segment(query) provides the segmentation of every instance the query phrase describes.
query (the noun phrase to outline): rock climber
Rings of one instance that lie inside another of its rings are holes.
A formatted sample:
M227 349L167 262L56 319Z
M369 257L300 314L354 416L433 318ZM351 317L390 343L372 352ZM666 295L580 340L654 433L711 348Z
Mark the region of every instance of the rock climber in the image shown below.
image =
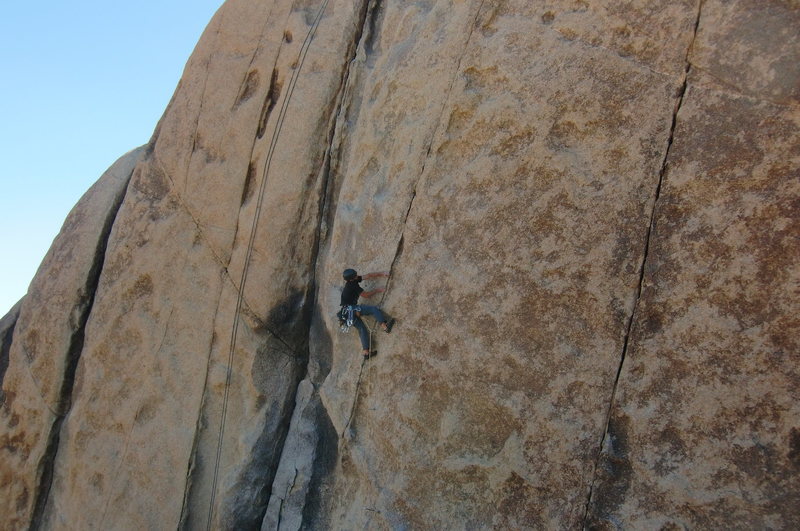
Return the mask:
M369 298L378 293L384 292L384 288L378 288L367 292L358 284L363 280L375 278L388 278L389 274L385 272L368 273L360 277L355 270L349 268L344 270L343 277L345 283L341 295L341 309L338 315L341 322L354 325L358 330L365 360L375 354L370 351L370 339L367 327L361 318L362 315L372 315L380 325L381 329L386 333L390 333L395 319L387 319L377 306L361 305L358 302L359 297Z

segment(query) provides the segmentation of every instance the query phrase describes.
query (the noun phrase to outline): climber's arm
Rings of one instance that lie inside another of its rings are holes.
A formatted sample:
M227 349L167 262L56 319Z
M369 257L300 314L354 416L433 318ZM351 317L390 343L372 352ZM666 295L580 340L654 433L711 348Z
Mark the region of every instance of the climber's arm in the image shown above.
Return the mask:
M386 272L372 272L374 273L369 273L364 275L363 274L361 279L366 280L374 278L388 278L390 273Z
M378 288L373 290L367 291L365 291L361 293L361 297L368 298L369 298L378 293L380 293L386 291L382 288Z

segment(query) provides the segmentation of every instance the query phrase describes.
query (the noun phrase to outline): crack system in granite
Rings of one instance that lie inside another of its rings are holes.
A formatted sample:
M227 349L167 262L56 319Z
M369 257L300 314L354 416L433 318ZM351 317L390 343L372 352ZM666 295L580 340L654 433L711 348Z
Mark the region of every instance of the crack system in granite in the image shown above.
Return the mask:
M587 523L590 517L598 471L603 454L603 449L609 436L612 414L619 382L628 351L631 334L643 289L647 262L649 255L651 239L656 221L656 212L668 164L669 157L674 140L679 115L688 86L688 80L692 65L690 57L698 33L702 12L703 0L699 0L693 31L685 56L685 68L676 104L674 109L665 152L660 169L648 226L646 231L644 248L641 262L639 268L639 275L634 304L626 324L622 352L613 385L601 439L597 452L597 456L593 470L583 518L581 524L583 529L587 529Z
M76 373L84 345L85 329L91 313L104 264L106 250L115 220L127 193L127 183L107 213L95 250L94 260L86 278L85 289L80 306L82 305L76 328L71 337L65 361L64 374L52 425L47 436L47 445L38 469L38 482L30 529L35 530L41 529L52 485L55 463L58 454L61 428L72 405L72 396ZM133 171L126 177L129 184Z
M374 22L371 16L379 7L380 0L365 0L360 7L358 28L347 51L349 57L344 68L331 110L332 119L329 126L326 146L321 171L322 186L318 204L317 225L311 264L311 278L309 282L309 290L311 297L307 299L304 313L308 315L306 335L310 336L310 317L316 304L317 296L316 276L322 243L327 237L327 228L326 219L329 212L332 191L330 185L340 161L334 158L334 153L339 154L339 150L334 148L337 138L338 127L344 117L348 96L348 86L350 82L352 70L363 41L372 37L366 29L374 30ZM308 376L308 365L311 351L307 351L299 380L295 384L292 400L292 406L287 419L287 428L297 403L297 394L300 383ZM284 454L286 437L284 438L277 459L278 466ZM282 518L284 496L281 500L277 518L279 526ZM273 482L271 493L275 491L276 486ZM266 501L268 507L270 499Z

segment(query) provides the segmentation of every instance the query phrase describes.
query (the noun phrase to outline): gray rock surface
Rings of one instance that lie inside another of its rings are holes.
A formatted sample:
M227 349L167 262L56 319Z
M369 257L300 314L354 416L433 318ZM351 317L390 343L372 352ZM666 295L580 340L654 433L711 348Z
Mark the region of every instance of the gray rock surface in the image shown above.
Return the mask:
M273 484L268 508L261 527L262 531L277 530L301 529L303 512L306 506L309 495L309 489L313 478L318 446L320 442L318 430L321 403L312 383L307 379L302 381L298 387L293 415L278 469Z

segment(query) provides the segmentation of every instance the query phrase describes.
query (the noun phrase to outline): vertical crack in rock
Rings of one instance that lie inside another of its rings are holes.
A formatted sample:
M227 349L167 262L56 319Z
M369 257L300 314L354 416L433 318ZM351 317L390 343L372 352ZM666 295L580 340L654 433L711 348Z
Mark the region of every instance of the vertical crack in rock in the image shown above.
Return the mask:
M364 371L364 367L367 362L366 358L361 360L358 377L356 383L354 396L348 416L347 420L344 425L340 434L338 434L340 441L347 441L347 435L356 412L359 401L361 385ZM371 332L369 341L372 346L372 331Z
M280 500L280 506L278 511L277 526L278 531L280 529L282 512L283 510L283 504L290 494L295 485L297 479L298 473L297 467L294 470L294 475L291 483L287 487L284 496Z
M243 188L240 204L240 210L247 203L254 193L253 184L255 179L258 163L253 157L257 143L264 135L269 118L280 96L282 85L278 82L279 72L277 66L284 43L291 43L291 34L286 30L280 42L273 61L269 87L260 113L255 135L250 149L248 169ZM255 60L262 48L262 43L268 30L269 19L273 16L270 9L258 42L247 69L248 73L242 83L233 106L232 111L236 110L240 105L254 94L260 82L258 70L253 68ZM232 241L235 242L239 231L239 216L237 218ZM285 27L288 23L291 13L290 9L284 22ZM228 266L232 257L232 253L228 260Z
M364 19L361 25L361 34L358 36L360 41L363 34L363 47L367 56L372 55L374 48L378 27L377 23L381 5L381 0L373 0L368 3Z
M191 136L192 140L192 145L189 154L186 158L186 162L185 175L183 180L184 184L182 195L186 197L188 183L189 181L188 177L191 166L191 160L198 147L197 148L198 133L200 125L200 120L203 113L203 109L208 82L210 75L210 69L212 56L208 56L205 65L205 74L203 82L203 86L199 102L200 102L194 126L194 130ZM224 9L218 18L216 30L214 36L215 40L212 49L217 49L217 44L219 41L223 21Z
M412 207L417 194L417 187L422 179L432 150L433 143L437 135L439 128L442 124L442 120L456 80L461 69L465 57L471 40L484 6L486 0L481 0L472 23L469 28L462 52L460 56L448 88L448 94L443 100L436 122L436 126L428 142L425 158L423 162L421 170L413 189L408 208L403 221L403 227L389 271L389 277L387 281L386 288L381 297L382 304L390 288L394 267L399 258L402 254L404 246L404 238L405 230Z
M361 8L359 28L348 50L347 66L342 73L332 115L334 119L330 121L327 144L323 163L322 174L323 185L319 200L317 227L314 244L311 267L312 276L310 281L311 295L304 310L308 312L312 311L316 303L316 273L322 241L327 235L324 225L325 216L330 198L330 183L335 172L334 168L338 168L338 161L333 161L334 145L338 125L343 118L347 88L358 50L366 40L373 41L374 37L366 31L368 25L374 30L375 20L374 12L379 8L380 0L365 0L362 4ZM301 380L307 376L309 351ZM307 333L310 337L310 318L307 322L309 326Z
M367 40L374 42L374 36L364 34L368 26L367 20L373 20L369 27L374 30L375 23L374 19L380 4L380 0L362 0L358 28L347 50L347 66L343 71L340 81L339 88L330 108L334 119L330 125L323 165L324 191L320 198L322 202L314 253L314 265L316 265L322 242L327 239L327 230L333 223L333 217L335 213L337 190L329 185L331 180L336 181L330 176L338 174L341 165L340 150L342 142L340 132L346 130L347 117L345 116L351 102L350 94L351 72L353 65L356 61L359 49L367 47L361 42Z
M603 458L604 449L610 436L614 436L610 429L614 424L612 417L613 409L620 378L627 355L631 333L639 305L643 289L647 262L649 256L651 237L655 227L656 212L668 164L669 157L673 143L679 115L687 89L689 76L692 66L690 57L698 33L704 0L699 0L697 6L697 13L693 28L693 33L685 54L685 69L674 109L665 152L660 169L648 226L646 231L644 248L641 262L639 268L639 276L633 308L628 318L626 325L622 351L611 394L602 436L600 442L587 498L582 528L586 530L590 520L598 476ZM615 459L616 453L611 450L611 459ZM620 467L611 467L615 469Z
M309 266L311 270L311 278L308 284L304 303L301 310L307 338L310 334L310 319L315 301L315 273L319 252L322 221L322 215L328 194L328 184L331 177L329 155L337 119L340 113L343 89L349 77L349 69L362 36L367 12L366 8L362 7L360 14L361 23L356 38L348 51L351 58L342 75L335 105L329 106L328 110L336 119L329 119L330 127L326 152L320 177L322 181L318 207L320 211L312 256ZM309 350L307 344L303 354L299 356L296 377L289 394L283 401L284 405L276 429L279 439L276 443L278 451L271 455L268 462L262 462L259 470L264 480L265 488L272 484L277 466L284 449L285 442L296 401L297 388L308 371ZM264 190L264 185L268 177L271 157L285 117L286 109L310 45L328 2L325 0L301 50L300 64L286 88L280 112L278 116L273 137L259 188L254 224L257 219ZM266 134L266 125L281 94L282 88L277 69L273 69L270 87L264 101L253 145ZM208 524L213 523L217 476L215 470L209 510ZM199 457L195 447L187 471L187 493L191 488L191 477L196 461ZM181 525L185 525L188 519L188 493L185 498ZM269 502L269 494L266 503L254 508L262 520ZM252 182L245 185L242 198L242 204L246 202L251 192L247 188L252 186ZM221 445L224 428L224 415L225 407L223 403L223 416L218 445ZM240 299L247 269L246 264L238 291ZM202 428L202 412L198 419L198 428ZM254 225L251 235L250 248L255 230ZM285 33L284 38L288 42L291 38ZM239 314L240 308L238 304L235 313ZM249 263L249 257L245 257L245 264ZM235 339L235 326L231 337Z
M84 292L79 305L81 309L78 325L71 337L64 368L64 374L55 413L55 418L48 435L46 449L38 469L39 482L35 496L35 502L30 529L37 530L42 527L44 514L52 485L54 468L59 445L61 427L72 405L72 394L78 365L83 348L85 336L85 328L92 310L97 288L104 263L106 250L115 219L126 195L127 185L112 205L103 224L95 251L92 265L88 273ZM133 172L126 177L129 184Z
M177 529L182 530L188 529L189 507L195 471L197 466L198 452L201 436L204 429L204 414L207 402L209 381L209 372L207 369L202 392L195 425L194 434L190 456L188 463L184 485L184 494L180 517ZM211 364L211 358L216 340L216 334L212 332L207 351L206 365L208 368ZM217 320L219 313L219 304L218 302L211 324L212 330L216 330ZM224 283L220 283L220 289L217 293L216 300L220 301L224 287ZM227 275L227 271L223 274Z
M343 87L346 87L349 74L359 48L363 48L367 56L373 52L373 47L376 40L376 32L378 28L378 15L381 5L381 0L368 0L361 8L366 8L362 13L360 31L354 40L355 47L352 52L352 56L348 66ZM354 396L349 415L342 432L339 436L340 440L344 440L358 405L365 360L362 360L356 384ZM404 229L416 192L416 182L403 224ZM387 282L387 291L391 278L392 268L397 259L398 253L397 250L390 269L389 278ZM337 117L337 124L344 107L340 101ZM403 235L402 231L398 249L402 249ZM385 295L384 291L379 304L383 302ZM370 345L372 342L372 337L370 337ZM427 151L430 152L430 144ZM329 149L333 148L329 144Z
M266 131L267 125L272 112L280 97L282 89L282 84L279 80L279 71L276 66L271 73L270 84L260 114L256 137L257 140L262 139Z
M443 99L441 108L435 121L436 125L428 141L421 169L413 187L407 210L404 216L400 237L390 267L385 290L382 295L379 304L383 304L387 295L390 290L395 266L404 251L405 231L412 208L417 195L417 188L425 174L425 170L446 109L465 57L471 40L484 6L486 0L481 0L467 34L462 51L450 81L447 92L447 96ZM364 367L366 360L362 360L356 385L355 394L349 415L340 437L341 441L346 441L345 437L355 416L358 405ZM375 26L374 16L370 16L370 28ZM370 336L374 333L377 323L371 329ZM373 41L370 37L367 42Z
M481 0L467 34L464 45L447 90L447 96L443 99L441 108L436 119L436 125L428 141L425 155L419 175L414 184L406 213L404 217L400 237L390 267L385 290L382 294L379 304L381 306L390 290L395 266L404 251L405 231L412 208L417 195L417 188L422 179L440 126L457 78L461 68L471 40L484 6L486 0ZM349 415L340 437L344 441L358 407L364 366L367 360L362 360L356 385L355 394ZM374 16L370 16L370 28L375 26ZM374 333L377 323L371 329L370 336ZM368 38L366 42L371 42L373 38Z
M292 403L286 418L286 429L284 435L288 435L288 427L297 404L297 395L300 384L308 375L308 368L310 357L311 318L317 301L317 291L316 278L320 252L323 242L328 237L326 221L331 204L333 191L331 184L339 168L338 151L335 147L337 133L344 118L348 94L347 90L359 48L366 45L366 40L373 41L376 24L376 13L379 8L380 0L364 0L361 5L358 26L347 52L346 66L343 70L335 96L328 110L330 114L326 146L320 171L322 183L317 205L317 225L311 257L310 269L311 275L309 282L306 300L303 309L304 322L307 328L305 332L308 338L304 359L291 399ZM285 454L285 436L274 466L275 470ZM281 502L278 514L279 524L283 511L283 501L287 498L286 494ZM274 483L262 518L266 513L266 508L277 487ZM269 481L276 481L275 476Z

